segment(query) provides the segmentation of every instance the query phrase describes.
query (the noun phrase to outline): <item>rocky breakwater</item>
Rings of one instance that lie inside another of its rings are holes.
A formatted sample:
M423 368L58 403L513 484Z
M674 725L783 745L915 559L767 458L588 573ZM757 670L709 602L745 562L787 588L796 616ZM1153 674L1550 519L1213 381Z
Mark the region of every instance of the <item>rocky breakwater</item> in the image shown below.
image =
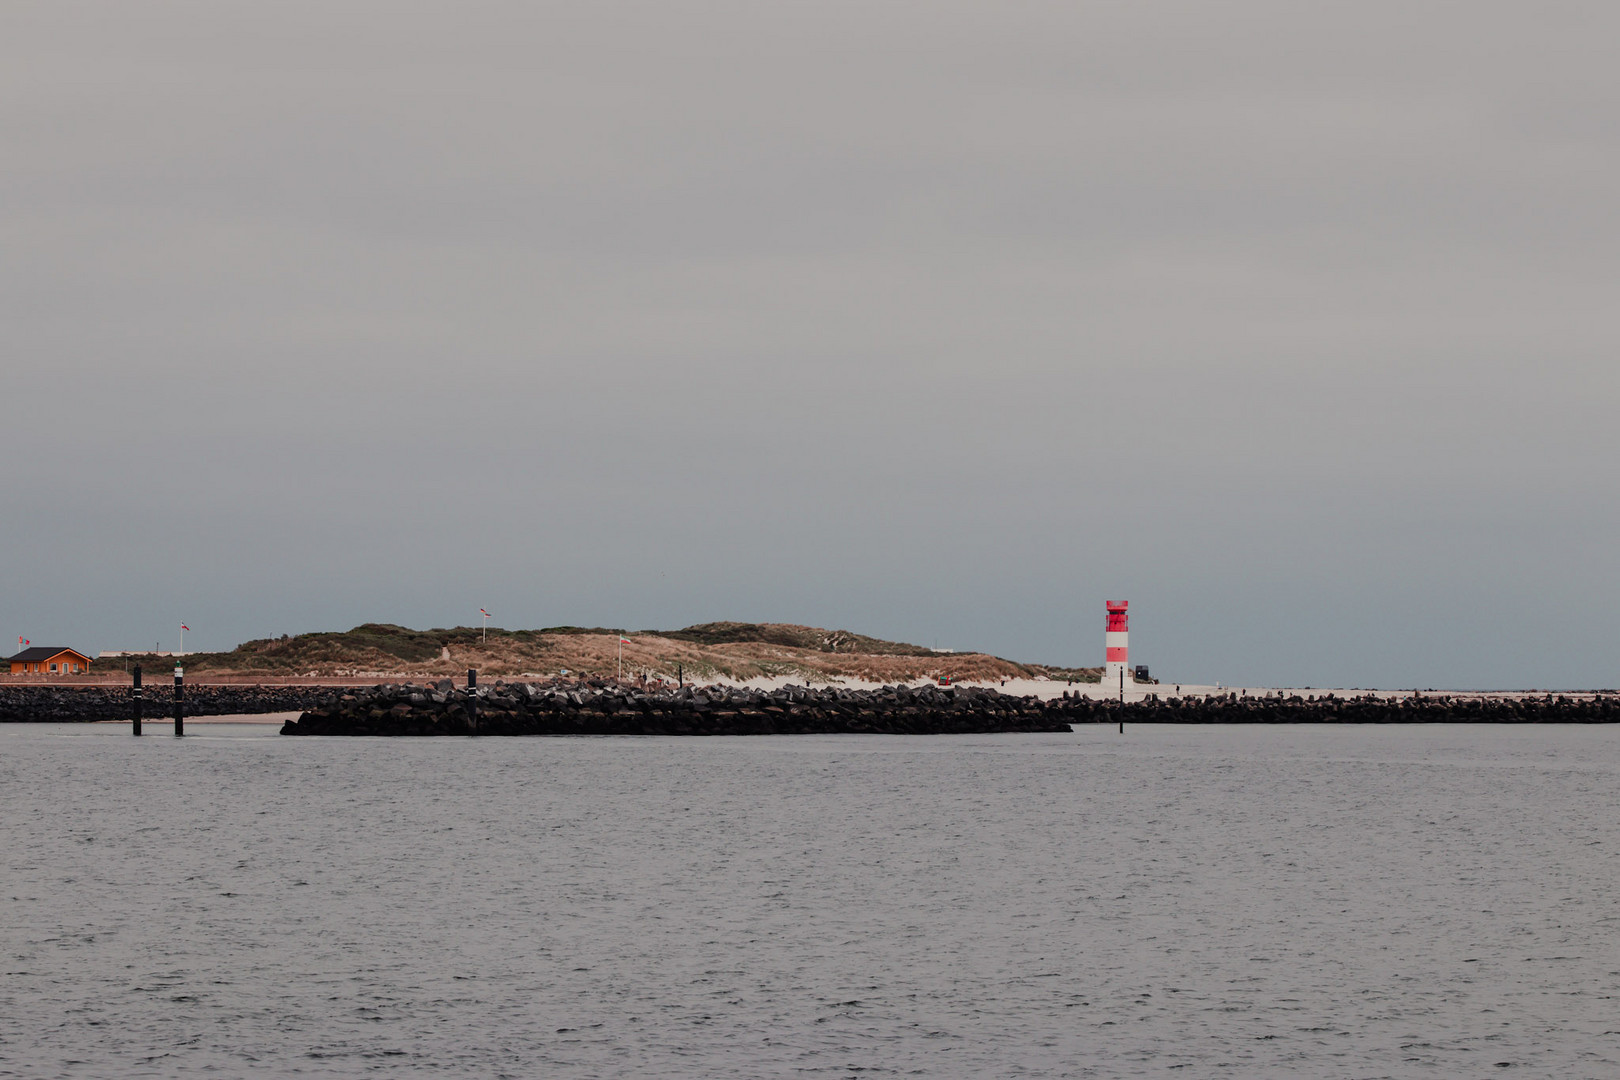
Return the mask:
M476 698L447 680L429 686L387 685L333 695L282 728L282 735L730 735L845 733L917 734L1069 731L1068 701L1047 702L974 688L888 687L873 690L786 688L770 691L729 688L685 688L678 690L644 690L603 683L501 684L479 688Z
M132 701L129 687L0 686L0 722L84 722L129 720L132 715ZM241 685L217 686L188 684L185 689L185 714L187 718L224 715L290 712L309 708L331 691L326 688ZM162 682L145 686L143 711L146 723L160 723L173 714L172 683Z
M1473 723L1620 723L1620 696L1607 692L1593 695L1482 696L1476 695L1423 695L1398 697L1317 695L1309 698L1298 696L1242 696L1235 694L1205 697L1151 699L1123 704L1104 700L1075 702L1066 714L1075 723L1098 722L1218 724L1297 724L1320 723L1356 724Z

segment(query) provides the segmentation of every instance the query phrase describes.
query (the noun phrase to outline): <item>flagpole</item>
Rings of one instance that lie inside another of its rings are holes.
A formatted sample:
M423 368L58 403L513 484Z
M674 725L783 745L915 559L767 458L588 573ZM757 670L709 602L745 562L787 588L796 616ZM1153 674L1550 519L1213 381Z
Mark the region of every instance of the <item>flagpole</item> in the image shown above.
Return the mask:
M623 640L622 636L618 636L618 652L616 674L616 681L622 680L622 652Z

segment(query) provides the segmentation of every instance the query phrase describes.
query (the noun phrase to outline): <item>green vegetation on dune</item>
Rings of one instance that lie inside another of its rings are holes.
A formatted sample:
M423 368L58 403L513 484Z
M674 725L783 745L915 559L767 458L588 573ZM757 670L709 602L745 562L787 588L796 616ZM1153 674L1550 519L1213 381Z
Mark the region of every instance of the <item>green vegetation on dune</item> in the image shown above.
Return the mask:
M517 634L530 633L549 635L572 635L576 636L595 635L625 635L636 634L670 636L664 632L651 630L637 631L629 631L618 628L590 627L581 627L570 625L543 628L538 631L518 631Z
M558 626L535 630L464 627L417 630L393 624L366 623L343 632L317 632L248 641L226 653L192 653L183 660L187 672L265 675L457 674L472 666L495 675L568 671L610 675L619 670L672 674L682 669L692 678L786 675L820 683L837 676L884 681L930 677L977 678L1042 677L1095 682L1097 669L1060 669L1018 664L978 653L937 653L929 648L842 631L791 624L713 622L673 631L634 631L597 627ZM173 664L173 658L134 655L95 662L92 671L120 671L139 663L154 676ZM629 638L631 645L620 647L618 638Z
M1055 681L1083 683L1100 683L1104 668L1096 667L1066 668L1035 664L1027 665L1033 673Z
M819 652L873 655L934 656L934 651L925 647L881 640L843 630L829 630L792 624L755 624L731 622L715 622L691 626L678 631L660 632L660 636L705 645L757 642Z
M282 661L297 665L301 660L320 661L343 659L359 653L376 652L410 662L423 662L439 657L443 645L433 631L417 631L391 624L364 624L345 632L321 632L245 642L229 655L257 659Z
M345 632L317 632L246 641L228 653L191 653L182 661L188 670L303 671L339 664L347 666L423 665L439 659L446 645L474 640L482 632L474 627L420 631L392 624L367 623ZM138 662L159 666L173 663L169 658L134 655L100 662L108 668ZM533 637L532 631L520 631L517 635ZM492 635L506 633L492 630Z

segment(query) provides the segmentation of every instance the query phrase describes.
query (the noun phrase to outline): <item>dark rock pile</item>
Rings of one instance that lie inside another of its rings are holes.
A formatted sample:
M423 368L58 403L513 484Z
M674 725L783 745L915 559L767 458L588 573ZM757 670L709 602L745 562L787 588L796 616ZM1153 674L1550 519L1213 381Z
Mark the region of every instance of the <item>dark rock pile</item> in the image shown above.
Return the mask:
M1218 724L1237 723L1332 723L1355 724L1418 723L1620 723L1620 696L1605 693L1592 696L1547 695L1515 697L1485 697L1441 694L1383 698L1372 695L1345 697L1328 694L1304 697L1222 695L1205 698L1166 698L1121 704L1107 701L1082 701L1066 714L1073 722L1111 722Z
M1372 696L1155 698L1127 704L1074 696L1049 701L1004 695L992 689L889 686L874 690L786 688L774 691L722 688L642 690L602 682L495 685L471 694L446 680L430 686L390 685L333 693L281 730L290 735L568 735L576 734L705 735L797 734L842 732L912 734L1068 731L1070 724L1131 722L1136 723L1599 723L1620 721L1620 700L1614 696L1491 698L1452 696L1381 698Z
M130 687L0 686L0 722L86 722L130 719L132 714ZM299 711L311 707L331 690L321 687L233 685L229 686L187 685L184 693L186 717ZM165 681L145 686L143 713L149 722L159 722L172 715L172 683Z
M875 690L785 688L773 691L689 687L679 690L644 690L605 684L497 684L472 695L446 681L429 686L389 685L335 695L283 727L283 735L576 735L580 734L703 735L803 734L848 732L908 734L1069 731L1062 702L1045 702L976 688L886 687Z
M851 732L915 733L1064 732L1070 724L1126 723L1620 723L1620 694L1486 697L1450 694L1381 698L1370 695L1156 697L1132 703L1074 697L1043 701L975 687L885 687L873 690L791 687L770 691L729 688L637 689L602 680L480 686L476 700L447 680L428 686L409 684L345 690L315 686L187 685L186 717L302 711L298 721L285 724L283 734L348 735L527 734L672 734L695 735ZM0 686L0 722L128 721L132 713L129 687ZM144 717L160 724L172 715L172 685L166 681L145 687Z

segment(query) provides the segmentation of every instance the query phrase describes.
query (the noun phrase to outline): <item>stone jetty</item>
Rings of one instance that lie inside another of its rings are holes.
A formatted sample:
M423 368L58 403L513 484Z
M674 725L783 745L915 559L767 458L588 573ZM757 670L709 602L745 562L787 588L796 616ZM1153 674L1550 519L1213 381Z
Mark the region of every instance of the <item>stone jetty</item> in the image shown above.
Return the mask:
M1002 694L992 689L889 686L867 690L791 686L772 691L718 687L646 690L599 682L496 685L480 688L475 696L445 680L431 685L387 685L333 694L281 729L287 735L728 735L847 733L919 734L1068 731L1073 724L1154 723L1607 723L1620 721L1620 699L1613 695L1522 697L1443 696L1386 698L1372 696L1156 698L1124 704L1075 696L1047 700Z
M22 686L0 686L0 722L84 722L128 720L133 715L129 687ZM256 714L299 711L310 708L332 691L325 687L234 685L187 685L185 689L185 714L188 719L213 715ZM154 681L144 687L144 711L147 724L159 724L172 714L172 681Z
M837 733L933 734L938 733L1065 732L1070 729L1059 703L1003 695L989 689L888 686L871 690L789 687L771 691L720 687L646 690L602 683L497 685L479 689L476 698L446 680L429 686L389 685L336 695L283 726L283 735L725 735Z
M910 734L1066 731L1071 724L1158 723L1216 724L1551 723L1620 723L1620 694L1538 695L1298 696L1228 694L1186 698L1158 695L1125 704L1076 696L1043 701L978 687L888 686L872 689L786 687L775 691L716 687L647 690L600 681L495 684L479 688L475 704L465 689L444 680L430 685L390 684L364 688L309 686L187 685L187 717L300 711L300 718L283 726L283 734L315 735L620 734L696 735L858 732ZM132 712L129 687L0 686L0 722L128 721ZM146 686L144 711L148 724L162 724L172 713L172 685L166 681Z
M1524 723L1620 723L1620 695L1609 691L1582 695L1524 694L1502 695L1462 694L1426 694L1386 697L1369 694L1346 697L1328 693L1308 697L1224 694L1201 697L1151 699L1124 704L1103 701L1081 702L1084 718L1074 722L1117 722L1122 716L1127 723L1252 724Z

